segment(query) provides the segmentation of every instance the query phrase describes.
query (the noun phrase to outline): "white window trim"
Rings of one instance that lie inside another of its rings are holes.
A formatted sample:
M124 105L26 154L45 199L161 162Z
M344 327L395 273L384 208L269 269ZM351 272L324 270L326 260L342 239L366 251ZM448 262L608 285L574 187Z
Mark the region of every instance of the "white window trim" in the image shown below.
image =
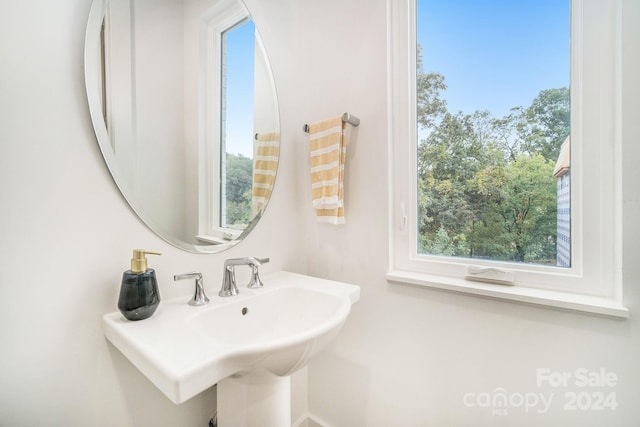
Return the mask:
M620 76L621 53L620 34L621 6L619 0L573 0L571 23L572 50L571 54L572 190L572 267L568 269L447 257L417 255L416 204L417 185L416 170L417 136L415 110L415 0L388 0L388 70L389 122L390 241L389 268L386 276L389 281L525 303L625 318L630 314L622 304L622 246L621 95ZM509 286L466 280L464 276L468 266L488 266L507 270L515 276L514 286Z
M199 125L200 152L199 177L199 232L196 238L203 242L221 244L232 241L240 235L241 230L220 227L221 173L213 173L220 168L212 168L207 165L221 165L221 124L223 112L221 106L222 87L221 82L223 71L222 59L220 53L222 49L222 33L250 16L243 4L234 0L218 0L201 16L200 41L200 84L205 88L201 93Z

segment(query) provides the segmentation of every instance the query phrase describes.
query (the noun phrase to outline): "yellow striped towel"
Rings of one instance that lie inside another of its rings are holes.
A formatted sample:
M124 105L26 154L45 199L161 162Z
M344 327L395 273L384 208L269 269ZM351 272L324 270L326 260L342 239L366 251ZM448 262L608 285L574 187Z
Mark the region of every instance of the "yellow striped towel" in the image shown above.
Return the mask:
M279 158L280 136L278 132L264 133L258 134L254 144L252 202L252 212L254 216L259 213L263 212L271 196L275 180Z
M351 125L343 123L341 116L309 125L311 186L312 192L312 202L318 222L334 224L345 224L344 205L344 169L346 158L346 147L348 143L348 133Z

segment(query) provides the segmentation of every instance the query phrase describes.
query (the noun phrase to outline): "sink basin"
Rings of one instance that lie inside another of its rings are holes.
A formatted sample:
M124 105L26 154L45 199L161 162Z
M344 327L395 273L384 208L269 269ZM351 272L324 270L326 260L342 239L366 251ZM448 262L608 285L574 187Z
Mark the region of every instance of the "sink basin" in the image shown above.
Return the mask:
M118 311L103 317L105 336L117 348L154 384L175 404L181 403L228 377L238 378L258 371L270 373L280 377L287 376L306 365L310 358L326 346L337 334L347 318L352 304L359 300L359 286L285 272L280 272L262 277L265 284L263 289L249 289L239 285L240 295L225 298L214 297L208 305L197 307L189 306L185 299L163 301L152 318L136 322L128 321Z
M253 351L266 343L271 347L284 347L291 343L304 341L306 336L313 337L321 335L326 328L340 321L349 310L350 303L344 299L313 290L296 287L281 287L260 294L252 298L235 301L229 304L200 312L189 318L187 324L200 332L208 339L234 346L244 346L245 350Z

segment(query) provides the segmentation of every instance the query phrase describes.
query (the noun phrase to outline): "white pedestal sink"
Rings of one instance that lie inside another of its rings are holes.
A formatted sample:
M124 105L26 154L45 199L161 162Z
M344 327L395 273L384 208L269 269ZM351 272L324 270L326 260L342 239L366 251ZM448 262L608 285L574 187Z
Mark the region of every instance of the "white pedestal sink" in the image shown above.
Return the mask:
M359 300L359 286L285 272L263 276L264 288L255 290L239 287L240 295L225 298L214 297L208 305L198 307L188 306L185 300L163 301L152 318L136 322L128 321L118 312L104 315L105 336L154 384L174 403L179 404L218 383L218 423L220 427L257 425L278 427L290 424L290 396L289 375L304 366L337 335L348 316L352 304Z
M228 377L218 383L217 420L220 427L254 426L267 427L282 427L291 425L291 413L290 376L279 377L267 372L253 372L248 375L238 378Z

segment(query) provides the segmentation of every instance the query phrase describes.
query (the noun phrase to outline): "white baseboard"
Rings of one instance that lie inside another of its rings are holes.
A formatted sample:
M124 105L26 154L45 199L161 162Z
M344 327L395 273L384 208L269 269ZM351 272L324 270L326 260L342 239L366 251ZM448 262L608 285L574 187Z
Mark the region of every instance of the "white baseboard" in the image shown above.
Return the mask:
M330 425L317 417L313 415L307 413L298 419L296 422L292 424L292 427L331 427Z

